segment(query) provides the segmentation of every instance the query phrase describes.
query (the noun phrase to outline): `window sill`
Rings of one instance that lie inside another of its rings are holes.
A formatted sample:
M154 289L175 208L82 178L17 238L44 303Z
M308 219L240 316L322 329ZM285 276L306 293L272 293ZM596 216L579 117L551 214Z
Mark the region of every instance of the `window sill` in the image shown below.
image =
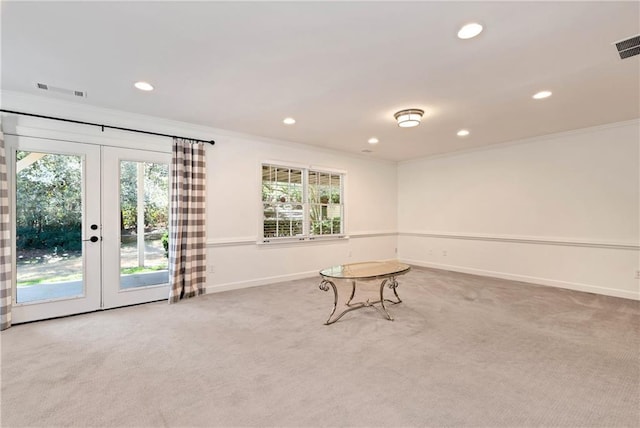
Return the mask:
M258 245L263 245L267 246L271 245L286 244L312 243L316 242L339 241L345 240L349 239L349 235L343 235L319 236L310 237L288 238L290 237L282 238L267 238L260 240L255 243Z

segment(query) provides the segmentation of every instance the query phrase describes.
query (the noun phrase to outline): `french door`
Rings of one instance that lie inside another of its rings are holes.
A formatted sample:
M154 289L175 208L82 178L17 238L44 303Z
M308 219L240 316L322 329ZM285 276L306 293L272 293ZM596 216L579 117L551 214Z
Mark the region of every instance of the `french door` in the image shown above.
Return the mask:
M14 245L13 321L17 323L68 315L162 299L168 297L168 224L169 154L25 137L7 139L11 190Z
M104 147L102 163L104 173L102 187L103 215L103 269L102 282L103 308L110 308L168 298L168 280L169 172L170 154L110 147Z

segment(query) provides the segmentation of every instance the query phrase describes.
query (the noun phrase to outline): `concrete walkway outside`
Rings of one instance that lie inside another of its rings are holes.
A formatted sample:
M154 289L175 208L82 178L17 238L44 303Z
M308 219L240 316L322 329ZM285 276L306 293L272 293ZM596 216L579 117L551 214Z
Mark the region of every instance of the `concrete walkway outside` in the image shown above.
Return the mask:
M83 281L79 279L82 275L82 255L57 256L45 255L39 263L29 263L17 262L17 276L18 282L40 280L45 281L34 285L17 287L17 302L21 303L52 299L71 298L83 295ZM167 269L149 272L122 275L120 287L126 289L168 283L168 272ZM160 240L147 240L145 244L145 266L167 266L167 259L164 254L164 249ZM122 245L121 251L121 268L127 268L138 267L137 250L136 243ZM45 282L49 278L63 278L70 277L67 281Z
M49 283L43 283L31 286L19 287L17 290L17 302L20 303L32 302L42 300L47 300L65 298L79 297L83 295L83 281L65 281L67 282ZM130 289L168 283L168 270L134 274L121 276L121 289Z

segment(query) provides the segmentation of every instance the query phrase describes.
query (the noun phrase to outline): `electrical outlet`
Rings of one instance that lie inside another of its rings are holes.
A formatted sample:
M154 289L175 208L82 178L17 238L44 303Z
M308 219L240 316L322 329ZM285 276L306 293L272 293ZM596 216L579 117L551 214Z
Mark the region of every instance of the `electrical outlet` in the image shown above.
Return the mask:
M635 274L635 278L638 279L640 279L640 270L636 270Z
M442 251L442 256L446 256L445 257L447 256L447 251L445 250Z
M353 251L349 250L348 255L349 258L353 257L352 256L352 252Z
M209 265L209 273L215 273L215 265Z

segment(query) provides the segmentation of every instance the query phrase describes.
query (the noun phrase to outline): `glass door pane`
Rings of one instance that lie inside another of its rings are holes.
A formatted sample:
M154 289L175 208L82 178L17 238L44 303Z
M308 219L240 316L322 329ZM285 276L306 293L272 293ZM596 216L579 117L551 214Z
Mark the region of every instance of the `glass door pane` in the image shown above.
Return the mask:
M103 273L103 307L108 308L147 302L168 298L168 256L169 194L170 179L169 164L172 156L168 153L110 147L104 147L102 151L103 155Z
M21 303L84 296L83 273L82 236L82 157L78 155L57 154L18 150L16 154L16 269L17 285L16 302Z
M168 241L169 191L168 187L169 169L167 164L121 160L120 165L120 211L121 221L120 244L120 289L126 289L168 283Z

